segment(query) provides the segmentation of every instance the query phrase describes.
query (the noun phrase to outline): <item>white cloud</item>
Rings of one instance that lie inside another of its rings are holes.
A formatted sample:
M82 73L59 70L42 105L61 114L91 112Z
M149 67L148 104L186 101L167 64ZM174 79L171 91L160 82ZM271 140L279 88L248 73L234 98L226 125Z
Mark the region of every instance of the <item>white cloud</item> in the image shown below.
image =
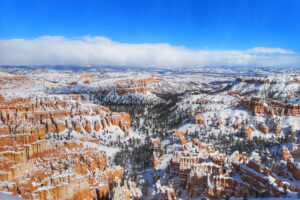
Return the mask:
M254 66L275 67L277 66L300 67L300 54L289 50L278 48L257 47L245 50L226 50L222 51L202 50L193 50L179 46L172 46L168 44L129 44L116 42L104 37L92 37L88 36L77 39L69 39L58 36L45 36L30 40L20 39L0 40L0 65L69 65L73 64L80 65L114 65L123 66L162 67L206 66Z
M280 48L272 48L260 47L256 47L252 49L251 49L247 52L251 53L264 54L289 54L293 55L291 54L296 54L295 52L288 50Z

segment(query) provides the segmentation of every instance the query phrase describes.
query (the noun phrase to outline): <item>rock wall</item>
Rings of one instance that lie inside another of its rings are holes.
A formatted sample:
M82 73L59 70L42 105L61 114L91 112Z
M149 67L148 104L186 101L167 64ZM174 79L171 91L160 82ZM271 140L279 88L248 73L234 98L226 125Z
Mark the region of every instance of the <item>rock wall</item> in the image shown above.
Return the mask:
M178 188L179 186L186 189L186 194L191 197L205 196L211 199L220 199L228 197L242 197L246 194L250 195L263 194L269 194L273 196L278 196L283 194L288 189L295 192L299 191L300 189L297 181L288 184L284 181L286 177L286 170L290 171L291 177L288 178L300 180L300 171L297 163L293 161L293 160L287 148L283 148L282 159L287 162L285 167L282 166L278 168L274 167L265 167L262 162L268 159L266 158L260 158L259 154L253 153L250 157L248 154L235 152L230 157L215 150L209 145L203 143L196 139L191 142L191 147L188 143L183 146L182 150L173 152L172 158L169 164L169 173L179 177L172 183ZM178 141L178 132L173 133L173 142ZM247 135L251 135L252 128L248 128L246 132L251 132ZM153 141L156 146L159 146L157 141ZM246 135L246 138L251 137Z
M258 98L244 98L243 100L242 98L240 105L252 111L254 115L261 114L266 114L282 116L288 115L289 116L299 116L300 114L300 105L296 104L297 105L286 104L276 101L264 101Z
M106 153L95 148L89 148L85 143L94 143L99 144L98 140L92 137L92 133L96 133L111 126L117 126L124 131L124 134L129 134L130 124L130 116L126 113L117 113L111 112L108 108L91 104L84 103L77 99L56 97L29 99L25 99L19 98L7 100L1 96L0 103L0 180L2 183L0 186L0 191L10 192L16 195L20 195L25 199L48 199L46 200L66 199L70 200L81 199L85 200L106 198L114 184L115 178L123 178L123 169L119 167L109 168ZM74 131L80 133L85 131L85 136L79 140L71 137Z

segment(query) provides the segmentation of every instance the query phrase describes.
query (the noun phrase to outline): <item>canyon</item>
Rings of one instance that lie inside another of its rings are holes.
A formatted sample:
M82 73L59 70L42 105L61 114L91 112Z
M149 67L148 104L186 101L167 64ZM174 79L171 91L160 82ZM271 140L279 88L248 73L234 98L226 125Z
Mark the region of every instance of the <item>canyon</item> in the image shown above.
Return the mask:
M299 71L282 73L261 70L257 72L216 73L204 71L153 71L149 72L109 70L105 71L41 69L19 68L0 68L0 192L24 199L52 200L57 199L73 200L112 199L139 200L212 199L270 197L274 198L291 196L296 197L300 191L300 81ZM226 72L226 68L219 71Z

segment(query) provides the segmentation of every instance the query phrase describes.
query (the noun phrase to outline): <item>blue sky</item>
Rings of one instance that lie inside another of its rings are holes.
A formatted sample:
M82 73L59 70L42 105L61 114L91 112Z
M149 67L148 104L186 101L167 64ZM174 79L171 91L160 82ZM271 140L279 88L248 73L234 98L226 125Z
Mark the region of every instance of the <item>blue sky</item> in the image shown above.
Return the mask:
M105 36L120 42L137 43L147 42L152 43L160 42L186 46L191 48L226 49L241 49L262 46L286 48L300 52L300 0L294 0L148 0L118 0L102 0L1 0L0 7L0 38L31 38L43 35L60 35L68 37L74 37L88 35L98 35Z
M62 36L69 39L76 39L86 36L101 36L120 43L133 44L149 43L153 44L166 43L173 46L182 46L192 50L245 50L257 47L276 48L286 49L296 53L300 53L300 0L294 0L147 0L72 0L0 0L0 40L5 41L16 39L32 40L42 36Z

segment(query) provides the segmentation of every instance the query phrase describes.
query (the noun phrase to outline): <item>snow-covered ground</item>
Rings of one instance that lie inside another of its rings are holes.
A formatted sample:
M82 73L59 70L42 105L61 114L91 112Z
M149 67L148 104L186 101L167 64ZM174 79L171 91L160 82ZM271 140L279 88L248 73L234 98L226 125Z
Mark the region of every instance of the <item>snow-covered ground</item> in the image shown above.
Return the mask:
M143 107L145 104L154 105L164 104L176 101L171 109L170 120L181 118L178 126L170 127L166 128L175 128L186 133L187 144L184 146L173 141L170 136L160 137L161 147L165 151L160 164L156 169L151 168L138 172L148 183L149 194L155 191L153 177L157 175L162 176L156 186L163 190L167 183L163 183L170 177L164 177L164 171L168 168L174 152L188 150L196 154L191 137L194 133L200 134L195 136L201 140L207 137L216 137L207 143L214 146L219 136L233 137L232 142L245 142L245 130L251 126L252 132L249 141L259 137L270 143L273 139L280 139L288 135L291 126L299 133L300 127L300 116L273 116L266 114L253 115L252 111L244 107L240 106L241 96L250 97L259 97L264 100L276 100L288 104L300 104L300 81L299 72L280 73L269 69L258 68L237 70L233 68L218 68L214 71L203 68L198 69L186 69L181 71L163 70L154 70L150 72L134 71L97 71L87 72L67 70L16 70L3 70L0 74L1 80L0 93L4 98L31 97L56 97L63 98L78 94L92 109L94 103L135 106ZM149 111L146 107L144 113L137 120L140 127L131 130L128 136L117 126L112 126L97 133L88 134L83 130L81 134L72 130L71 135L73 140L80 140L81 138L98 139L100 144L89 141L82 142L85 147L92 147L105 152L112 162L115 155L122 150L121 145L128 144L130 139L135 138L140 139L144 144L146 136L145 131L149 132L149 138L154 135L153 126L146 127ZM21 75L29 78L20 84L18 79L12 79L16 75ZM259 128L260 124L266 124L270 130L266 134ZM279 124L282 130L275 135L274 126L275 121ZM203 118L203 124L196 124L194 119L198 115ZM199 163L199 167L209 166L216 167L212 162ZM12 199L16 198L6 194L0 193L0 200L7 198ZM142 81L154 77L155 81L148 83ZM87 119L93 121L99 116L88 116ZM289 194L291 199L299 197L297 195ZM291 149L294 144L283 144ZM238 77L242 77L246 81L239 81ZM156 115L162 114L167 111L163 110ZM294 139L298 139L299 135L295 134ZM73 120L81 120L78 116ZM270 150L279 148L273 146ZM239 95L231 95L235 92ZM295 163L298 168L299 163ZM277 199L287 199L282 197Z
M10 195L12 194L0 192L0 199L3 200L21 200L22 198L16 196Z

